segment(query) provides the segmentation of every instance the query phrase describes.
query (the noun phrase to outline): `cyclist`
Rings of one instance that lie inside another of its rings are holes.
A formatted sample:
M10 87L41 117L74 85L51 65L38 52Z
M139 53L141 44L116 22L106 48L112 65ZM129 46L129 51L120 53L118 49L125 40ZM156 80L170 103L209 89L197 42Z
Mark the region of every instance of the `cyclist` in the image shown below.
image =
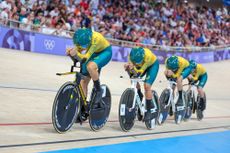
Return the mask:
M155 108L154 107L152 100L153 96L152 95L151 87L156 78L159 68L159 62L156 56L156 55L153 54L152 51L147 48L138 47L136 48L132 48L132 49L129 55L129 61L128 63L124 65L125 70L132 76L139 77L137 76L143 77L145 74L146 76L144 85L146 102L146 107L147 111L144 116L144 120L147 121L152 119L151 113L151 109ZM138 93L139 94L141 99L143 98L143 94L141 93L141 89L139 84L137 85Z
M183 106L182 89L182 83L183 79L187 78L191 72L191 68L189 62L185 59L179 56L172 56L168 58L167 58L165 62L166 66L165 75L167 79L171 78L176 79L178 92L179 94L179 98L177 102L177 106Z
M99 106L97 105L101 102L102 96L102 91L100 87L99 75L102 68L103 67L108 64L112 57L112 48L109 42L99 33L86 28L82 28L75 31L73 38L73 41L76 47L72 48L68 48L66 51L67 55L69 55L81 61L81 73L86 76L86 78L81 80L81 84L85 95L87 95L87 89L90 79L92 78L94 85L95 90L96 88L95 105Z
M205 94L203 90L203 88L205 85L207 81L208 76L206 71L204 67L200 64L197 64L196 61L192 60L188 61L190 62L190 67L192 68L192 72L191 73L188 77L189 82L192 83L197 83L199 81L198 87L197 89L200 96L201 96L200 101L200 105L198 106L201 111L204 111L206 107L206 101L204 99Z

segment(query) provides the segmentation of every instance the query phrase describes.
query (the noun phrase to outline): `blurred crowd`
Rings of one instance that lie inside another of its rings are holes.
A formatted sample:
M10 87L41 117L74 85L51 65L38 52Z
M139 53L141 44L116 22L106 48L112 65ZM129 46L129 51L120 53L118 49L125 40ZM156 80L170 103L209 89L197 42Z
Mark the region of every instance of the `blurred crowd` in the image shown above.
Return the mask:
M27 30L33 30L48 34L53 34L61 36L71 37L71 33L68 31L75 31L77 28L82 27L92 28L93 30L101 32L105 37L110 38L147 44L151 45L170 46L177 46L181 47L188 46L216 46L225 45L230 43L230 18L228 10L224 8L214 9L208 8L204 6L195 7L191 6L187 3L176 3L175 1L145 0L0 0L0 23L2 24ZM20 22L7 21L7 19L15 20Z

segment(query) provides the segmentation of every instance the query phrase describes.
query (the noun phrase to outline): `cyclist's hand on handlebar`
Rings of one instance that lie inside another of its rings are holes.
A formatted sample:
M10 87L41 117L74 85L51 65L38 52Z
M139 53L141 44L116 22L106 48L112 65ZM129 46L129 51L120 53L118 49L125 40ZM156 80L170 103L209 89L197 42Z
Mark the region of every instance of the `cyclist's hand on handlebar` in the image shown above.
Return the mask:
M129 70L133 69L133 65L131 63L127 63L123 65L125 66L124 67L125 71L129 71Z
M67 48L66 51L66 55L70 55L70 52L71 48Z
M173 75L174 74L172 70L167 69L165 72L166 76L170 76L169 77Z
M66 54L71 56L74 57L77 53L75 49L73 48L67 48L66 50Z

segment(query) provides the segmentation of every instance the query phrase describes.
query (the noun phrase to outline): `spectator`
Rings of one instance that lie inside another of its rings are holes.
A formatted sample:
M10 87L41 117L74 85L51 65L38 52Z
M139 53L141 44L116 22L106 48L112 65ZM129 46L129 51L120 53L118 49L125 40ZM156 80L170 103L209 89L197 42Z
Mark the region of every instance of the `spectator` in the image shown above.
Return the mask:
M0 14L0 23L4 25L6 25L8 23L9 15L9 8L8 7L4 7L1 13Z
M84 13L82 13L81 19L80 23L82 29L84 27L87 28L91 28L91 21L88 16Z
M1 22L6 22L5 24L10 24L10 26L17 27L17 24L8 23L5 20L9 18L12 19L17 20L26 24L23 28L33 29L47 33L52 33L54 32L59 35L67 36L70 34L65 32L65 30L74 30L80 27L92 27L94 30L102 32L107 37L112 38L155 45L190 46L212 46L228 44L230 43L229 31L229 13L227 9L220 9L216 10L201 6L197 7L193 7L183 3L177 4L173 1L164 2L160 1L159 2L147 0L65 0L44 0L40 1L34 0L14 0L14 4L12 0L5 0L0 3L0 10ZM31 22L36 28L27 25ZM29 16L33 11L34 17ZM57 28L57 30L50 30L53 28Z
M1 9L8 8L8 10L11 10L13 6L13 4L12 0L4 0L6 1L2 1L0 4L0 7Z
M50 13L49 15L52 17L54 17L58 16L60 12L58 8L59 7L55 7Z

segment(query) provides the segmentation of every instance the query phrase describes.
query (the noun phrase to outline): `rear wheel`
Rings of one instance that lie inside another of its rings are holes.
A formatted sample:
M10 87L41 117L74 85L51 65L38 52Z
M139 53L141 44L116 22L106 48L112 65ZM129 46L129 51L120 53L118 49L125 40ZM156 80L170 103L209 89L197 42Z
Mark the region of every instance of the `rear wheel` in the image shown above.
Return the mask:
M104 127L106 123L108 120L111 108L111 94L109 89L108 86L104 85L101 85L102 93L102 102L101 108L94 108L93 105L93 98L92 101L90 105L89 118L89 122L90 126L93 131L97 131ZM91 98L92 98L95 93L94 89L93 89Z
M174 119L176 124L180 124L181 122L184 118L186 111L186 104L187 106L186 102L187 100L185 91L182 92L183 96L182 94L183 98L183 106L177 106L177 103L176 106L176 110L174 114Z
M80 101L79 94L76 88L75 89L75 84L71 82L66 82L66 83L62 85L58 92L56 96L53 104L52 115L52 122L55 130L59 133L63 133L67 131L71 128L75 121L80 107Z
M168 103L170 95L170 90L168 89L164 89L160 96L159 101L159 107L160 109L158 119L158 124L160 125L164 123L168 116L170 107L170 103L168 106Z
M134 97L134 90L130 88L127 88L123 93L120 100L119 107L119 121L121 129L126 132L130 130L131 130L134 125L136 114L136 107L133 109L132 109Z
M153 119L152 119L149 121L145 121L145 124L147 128L148 129L150 130L156 127L156 125L159 113L158 97L158 96L157 92L153 90L152 93L153 95L153 99L154 107L153 111L151 111Z
M186 100L187 98L186 103L186 108L185 106L186 112L185 111L184 121L185 121L189 120L191 117L193 112L194 100L194 95L192 95L192 91L190 90L186 92L186 98L187 96Z
M200 95L198 95L197 98L197 102L196 106L197 104L196 113L197 118L200 122L202 120L204 116L203 115L203 111L198 108L200 107L198 107L200 104ZM206 104L206 93L204 96L204 101Z

